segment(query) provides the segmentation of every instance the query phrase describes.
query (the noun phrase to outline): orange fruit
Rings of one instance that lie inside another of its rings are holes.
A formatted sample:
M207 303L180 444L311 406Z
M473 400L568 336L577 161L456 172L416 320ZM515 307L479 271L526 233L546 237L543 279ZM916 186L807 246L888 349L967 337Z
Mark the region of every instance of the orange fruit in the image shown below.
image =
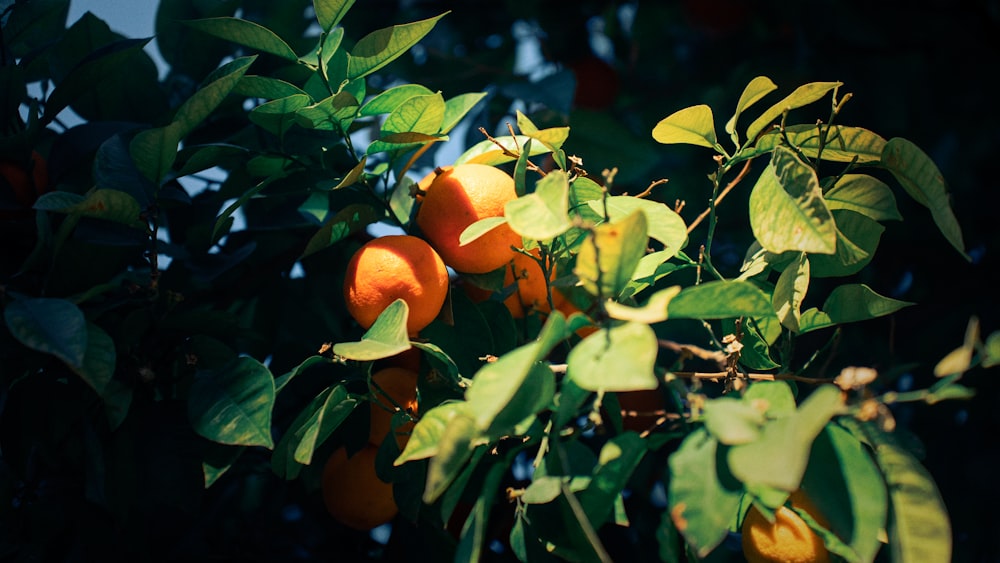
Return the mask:
M504 280L505 287L516 283L516 289L503 301L514 318L523 318L527 312L532 310L547 313L551 310L548 299L548 289L541 266L536 260L540 252L536 249L531 251L534 258L518 251L507 267ZM550 281L556 276L554 267L549 276Z
M48 191L48 178L47 165L41 154L36 151L32 151L26 163L10 159L0 160L0 202L0 206L12 208L0 210L0 218L11 218L24 214L40 196Z
M371 411L369 442L379 446L392 430L391 421L397 406L415 415L418 411L417 392L417 372L409 369L398 367L387 367L372 374L372 380L378 387L372 386L374 398L370 407ZM396 428L395 437L401 451L409 440L409 433L414 425L413 421Z
M416 224L447 265L462 273L487 273L502 267L515 257L515 249L522 246L521 237L512 231L505 222L464 247L459 244L459 237L467 227L484 218L504 216L504 204L517 198L513 179L506 173L494 167L481 164L469 163L435 169L428 185L429 176L418 184L427 186L416 215Z
M412 337L436 318L447 297L449 282L448 273L444 263L431 246L418 237L407 235L387 235L368 242L353 255L347 267L344 289L347 310L362 327L369 328L383 311L396 299L401 298L406 301L409 307L407 330Z
M751 507L747 513L742 525L742 543L743 551L749 563L828 563L829 555L822 540L796 512L787 506L782 506L775 511L775 522L769 522L756 507ZM821 524L825 523L810 501L799 491L791 495L791 506L803 509Z
M329 513L339 522L351 528L359 530L367 530L391 521L399 511L394 498L392 484L382 481L376 474L375 463L378 447L372 444L368 444L349 458L343 446L334 451L328 459L322 473L321 489L324 502Z

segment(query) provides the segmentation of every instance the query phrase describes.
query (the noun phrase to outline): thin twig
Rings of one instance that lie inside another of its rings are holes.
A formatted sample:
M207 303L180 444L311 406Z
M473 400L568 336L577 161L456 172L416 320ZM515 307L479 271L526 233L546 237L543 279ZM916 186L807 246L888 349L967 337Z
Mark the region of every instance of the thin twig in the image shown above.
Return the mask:
M740 172L733 180L729 182L716 199L715 204L716 206L721 203L731 190L736 187L749 171L752 160L752 158L745 161L744 165ZM688 225L687 232L689 234L708 216L711 211L711 206L705 210Z

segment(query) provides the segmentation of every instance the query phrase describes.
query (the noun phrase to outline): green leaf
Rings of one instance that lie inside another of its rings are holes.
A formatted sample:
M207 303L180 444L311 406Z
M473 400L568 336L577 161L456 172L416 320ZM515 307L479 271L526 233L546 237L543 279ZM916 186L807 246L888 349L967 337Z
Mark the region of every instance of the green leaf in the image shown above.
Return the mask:
M943 235L962 256L971 261L970 257L966 254L961 229L952 209L946 183L941 173L929 156L913 143L903 138L892 138L886 143L881 159L882 165L888 169L904 189L917 201L929 209L936 224Z
M138 169L144 176L158 186L164 176L169 172L176 158L178 145L182 138L182 127L176 121L165 126L141 131L134 136L129 145L129 152Z
M26 298L11 301L4 309L4 320L12 335L25 346L34 350L55 356L71 367L79 368L83 367L88 345L88 336L87 323L81 310L73 303L64 299L48 298Z
M353 79L365 76L385 66L411 48L433 29L438 20L449 12L437 16L416 22L388 27L372 32L358 41L350 54L347 77Z
M248 47L253 50L272 54L289 61L297 61L298 57L292 48L274 32L267 28L253 22L233 17L218 17L184 21L188 26L213 36Z
M345 91L341 92L312 105L295 110L296 120L298 124L304 127L316 130L342 132L346 131L356 116L358 102L353 94Z
M775 314L770 299L756 286L749 282L736 280L732 281L718 280L684 288L669 304L668 313L670 318L713 319L720 319L742 317L763 317Z
M535 240L550 240L564 233L573 226L568 216L569 196L569 184L566 172L559 170L554 170L538 181L534 192L505 203L504 214L512 230L523 237Z
M297 122L298 112L310 105L312 101L311 97L305 94L294 94L294 95L267 102L256 107L247 115L250 121L272 134L280 136L289 128Z
M646 452L648 442L633 432L625 432L614 437L602 446L598 459L588 486L577 495L579 501L591 525L598 529L611 518L616 502L621 499L621 494Z
M656 389L659 384L654 369L658 349L656 334L647 324L636 322L629 322L609 328L602 328L587 336L570 351L567 361L567 375L579 388L591 391L626 391Z
M799 320L801 313L801 305L807 293L810 279L810 266L808 257L803 253L799 253L798 259L784 269L779 277L772 295L772 305L782 325L794 333L799 331Z
M833 254L836 250L836 228L830 211L827 207L817 178L813 169L805 164L789 149L777 147L768 166L761 174L751 192L749 202L751 227L756 238L765 249L776 254L791 250L822 254Z
M40 197L33 206L33 208L106 220L123 224L143 230L148 230L147 224L140 219L141 209L134 197L122 191L111 189L93 189L84 196L65 192L51 192Z
M640 209L646 216L648 228L648 236L662 243L666 250L671 252L666 258L674 257L687 243L687 227L683 219L665 204L655 201L629 196L612 196L603 201L599 199L594 199L587 202L590 208L599 215L603 216L606 202L608 216L612 222L621 219Z
M884 230L883 226L864 215L845 209L832 211L837 230L837 251L831 255L813 255L810 259L812 266L812 274L813 278L828 277L845 277L861 271L873 258Z
M331 29L339 23L353 5L355 0L313 0L313 5L317 20L321 28L324 32L329 33Z
M232 90L231 93L252 98L260 98L268 100L272 100L290 96L297 94L307 94L302 89L288 82L274 78L264 76L250 75L244 75Z
M396 299L381 313L359 342L336 343L333 347L334 353L347 359L361 361L370 361L390 357L407 350L411 347L406 327L409 311L409 305L402 299Z
M256 56L239 57L221 67L211 75L213 80L199 89L179 107L174 116L173 122L177 123L180 129L180 137L185 137L207 118L214 111L242 80L250 65L256 60Z
M725 539L730 522L739 509L743 491L739 484L727 471L724 460L725 450L720 451L719 443L704 428L697 428L686 437L677 451L669 456L668 503L670 517L677 530L699 557L705 557Z
M432 95L435 93L424 86L417 84L403 84L388 89L381 93L373 97L361 107L359 115L364 116L371 116L390 113L407 100L416 96L423 96Z
M738 134L736 131L736 124L742 112L754 104L768 94L778 88L767 76L757 76L748 83L741 95L738 101L734 114L725 125L725 131L730 134L732 141L738 147L740 143Z
M382 136L394 133L420 133L431 135L438 133L444 118L445 104L440 92L432 94L410 97L395 108L387 117L381 128Z
M56 118L61 111L85 94L93 89L95 85L111 80L120 75L128 62L144 48L151 38L120 40L100 48L85 56L55 87L45 101L45 112L41 119L41 124L46 125Z
M440 128L440 133L447 133L453 129L479 102L487 96L487 92L471 93L461 94L447 100L445 104L444 118Z
M763 134L751 151L741 151L740 156L747 158L772 151L776 146L785 145L785 138L807 156L813 158L819 156L824 160L838 162L856 162L860 164L879 163L886 140L867 129L836 125L827 130L827 141L823 148L823 153L819 154L819 146L820 132L817 125L811 124L786 126L784 136L780 130ZM823 124L824 128L830 127Z
M691 144L715 149L722 154L726 153L717 142L713 114L711 108L707 105L697 105L680 110L661 120L654 128L652 132L653 139L662 144Z
M191 423L196 432L207 439L224 444L235 445L273 447L274 443L271 433L271 419L275 396L274 379L267 367L251 357L239 357L219 370L199 370L192 381L188 398L188 412Z
M601 297L610 297L618 295L628 284L640 260L645 254L648 239L647 234L648 222L644 213L636 211L624 218L614 222L604 223L595 227L580 248L574 272L580 279L584 288L593 295Z
M334 361L324 356L314 355L308 357L295 367L275 379L275 389L276 393L280 393L283 388L294 378L316 364L329 364Z
M751 404L755 403L763 403L766 416L770 418L777 418L795 414L796 406L794 395L789 384L784 381L757 381L748 386L742 398L744 402Z
M832 210L845 209L859 213L875 221L896 220L903 220L897 208L895 198L888 185L874 177L864 174L845 174L830 188L824 194L828 208Z
M506 217L500 216L498 217L487 217L474 222L463 230L459 237L460 246L466 245L476 240L490 231L508 222Z
M359 401L351 397L343 386L338 385L323 390L300 412L278 442L271 459L273 469L278 476L287 479L293 479L297 477L302 466L311 464L314 452L348 416L354 409Z
M126 416L132 397L131 388L113 378L117 355L114 341L106 332L94 323L88 322L86 326L86 353L80 366L70 366L97 394L104 404L111 428L117 428Z
M424 459L437 455L442 437L452 421L459 416L471 418L472 414L466 401L455 401L453 402L446 402L436 406L421 415L411 432L410 438L403 451L394 462L394 466L399 466L409 461Z
M305 257L320 251L355 233L362 231L368 225L376 222L379 218L375 210L371 206L363 204L350 204L339 211L323 225L315 235L309 240L301 257Z
M509 154L519 155L522 149L528 142L530 138L524 135L518 135L514 137L508 136L495 137L491 140L487 139L472 146L456 159L455 164L470 163L479 163L494 166L514 161L518 157ZM546 147L539 143L531 146L528 156L535 156L552 152Z
M269 178L248 189L243 195L227 207L216 220L213 227L212 236L212 241L216 242L227 232L232 223L232 215L244 204L270 184L271 179Z
M799 488L807 464L812 443L833 416L840 412L843 402L839 388L832 385L822 385L814 390L792 415L768 421L764 426L758 439L750 442L733 446L728 452L727 458L730 469L735 477L744 483L751 492L765 488L772 488L792 492Z
M881 475L868 450L846 430L834 424L826 426L813 445L808 466L803 478L802 489L829 523L830 530L845 543L849 545L856 561L873 561L881 546L880 532L885 531L888 507L887 491Z
M552 151L558 151L569 137L570 127L557 127L542 129L538 129L530 119L518 110L516 114L518 129L521 133L540 142Z
M472 416L478 430L495 439L508 432L520 421L544 407L551 401L555 391L554 375L547 366L538 363L544 355L541 342L535 341L520 347L483 366L474 375L471 387L466 392L466 398Z
M881 296L870 289L866 284L845 284L834 289L825 301L822 310L828 314L832 322L839 324L866 320L891 314L904 307L914 304Z
M983 347L983 354L982 367L989 368L1000 364L1000 331L993 331L987 338Z
M963 345L957 348L948 354L934 366L934 375L939 378L963 373L967 371L971 368L974 354L980 342L980 331L978 317L972 317L967 326Z
M790 94L780 101L772 106L750 124L747 130L746 138L750 140L756 139L758 133L773 122L786 111L802 107L817 101L823 97L829 92L842 85L842 82L815 82L800 86Z
M430 504L437 500L454 480L473 453L472 439L477 435L477 426L472 417L464 414L459 414L450 420L440 436L436 453L431 457L427 471L427 479L422 497L424 502Z
M652 324L667 320L669 303L682 290L681 286L673 286L657 291L651 295L645 304L640 307L630 307L611 300L604 304L609 317L617 320L641 322L647 324Z
M932 477L914 457L900 447L883 442L876 445L875 450L876 458L887 485L891 504L888 532L892 561L901 563L918 560L923 561L950 561L952 557L952 533L946 507Z
M726 397L717 399L707 400L704 405L703 416L706 430L721 443L727 445L733 445L749 443L758 439L765 422L765 411L751 402Z
M237 460L246 448L243 446L231 446L215 443L208 443L204 448L202 467L205 489L210 488L222 475L226 473Z

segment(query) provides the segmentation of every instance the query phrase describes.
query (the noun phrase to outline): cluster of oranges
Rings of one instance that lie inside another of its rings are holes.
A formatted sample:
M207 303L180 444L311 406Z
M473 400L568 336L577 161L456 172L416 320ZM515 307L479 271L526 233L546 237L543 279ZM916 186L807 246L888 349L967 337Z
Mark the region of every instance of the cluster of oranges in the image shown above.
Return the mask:
M379 477L376 470L376 458L382 442L392 436L400 450L404 449L414 422L409 422L392 429L392 418L399 409L413 415L417 415L417 371L409 366L391 365L382 368L372 374L372 395L368 441L359 451L349 454L345 446L338 447L328 459L324 467L321 484L323 499L327 509L335 519L346 526L360 530L367 530L391 521L398 512L392 485ZM410 353L404 353L403 359L411 359Z
M415 223L420 236L408 234L382 236L369 241L357 250L347 265L344 287L345 307L358 324L367 330L390 304L400 298L408 304L407 333L413 338L439 315L450 290L449 266L460 274L485 274L505 268L505 287L512 293L503 300L514 318L523 318L530 311L548 313L554 306L568 315L577 310L566 298L548 288L556 273L553 265L546 280L538 250L524 251L522 238L504 223L463 246L459 237L470 225L485 218L502 217L506 203L518 197L512 176L489 165L466 163L437 169L418 183ZM393 413L403 410L416 415L418 366L412 365L384 367L372 374L370 435L367 445L350 456L344 446L336 450L325 463L322 480L323 497L328 510L340 523L362 531L390 521L398 512L391 484L379 479L374 462L382 442L392 435L401 450L405 445L412 422L392 430Z

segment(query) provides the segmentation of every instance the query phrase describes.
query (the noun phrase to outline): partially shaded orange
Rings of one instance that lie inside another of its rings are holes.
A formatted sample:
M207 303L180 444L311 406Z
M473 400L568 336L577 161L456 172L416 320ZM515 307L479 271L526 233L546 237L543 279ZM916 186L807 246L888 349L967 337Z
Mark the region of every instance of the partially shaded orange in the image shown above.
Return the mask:
M324 502L328 511L339 522L356 530L368 530L392 520L399 511L394 498L392 484L383 481L376 475L375 462L379 447L369 444L349 458L343 446L333 452L326 462L322 475L321 488Z
M416 415L418 411L417 392L417 371L399 367L387 367L372 374L374 400L370 406L371 412L369 442L379 446L392 430L391 421L398 408ZM396 428L395 437L400 450L405 446L415 423L409 422Z

